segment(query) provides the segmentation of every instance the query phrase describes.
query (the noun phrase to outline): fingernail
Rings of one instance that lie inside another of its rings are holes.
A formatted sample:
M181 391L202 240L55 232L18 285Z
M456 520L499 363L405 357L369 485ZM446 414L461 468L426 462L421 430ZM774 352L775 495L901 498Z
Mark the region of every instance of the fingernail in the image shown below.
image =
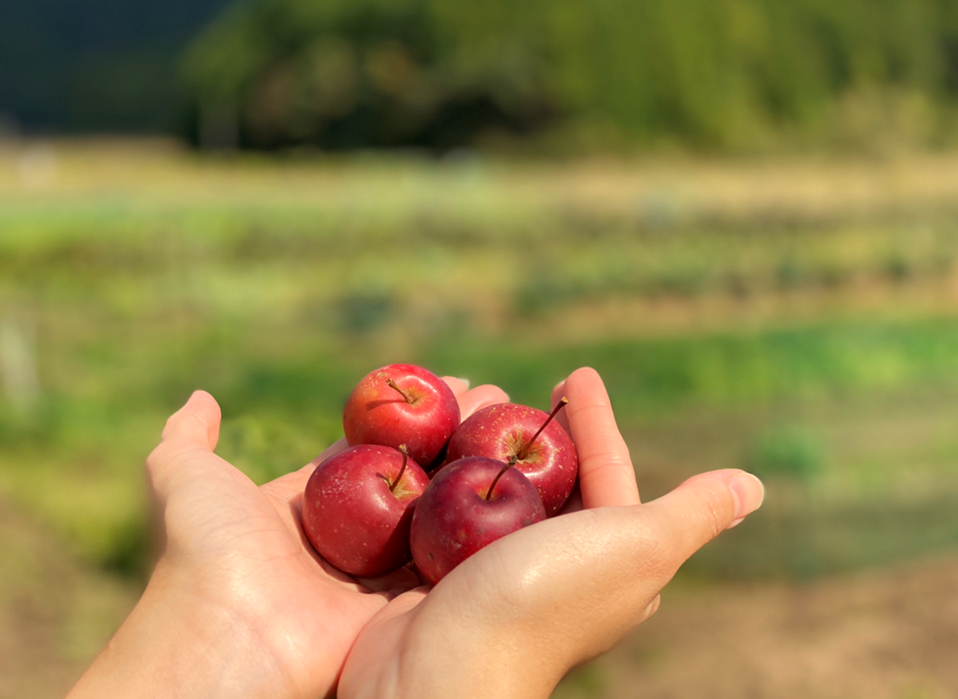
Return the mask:
M728 486L732 494L735 505L735 518L728 528L736 526L747 516L759 508L764 500L764 484L755 476L745 471L729 480Z
M180 408L184 408L198 399L202 394L204 392L198 389L192 392L188 398L183 404Z
M466 388L468 389L471 385L471 381L467 378L457 377L458 380L464 383Z

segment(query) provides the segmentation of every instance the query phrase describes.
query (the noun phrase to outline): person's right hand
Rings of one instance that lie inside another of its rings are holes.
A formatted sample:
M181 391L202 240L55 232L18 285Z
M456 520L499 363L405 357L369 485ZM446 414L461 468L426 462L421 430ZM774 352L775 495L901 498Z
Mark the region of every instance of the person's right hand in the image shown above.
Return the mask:
M370 620L356 639L345 664L338 691L340 699L415 697L419 699L498 697L523 698L548 697L563 675L574 666L603 652L657 610L660 592L684 561L704 544L760 506L764 489L756 477L739 470L714 471L693 477L667 495L641 505L629 452L616 426L606 391L596 371L582 368L555 389L553 403L563 394L569 398L566 422L580 458L580 498L569 509L580 509L533 525L498 540L462 563L433 588L420 588L401 594Z

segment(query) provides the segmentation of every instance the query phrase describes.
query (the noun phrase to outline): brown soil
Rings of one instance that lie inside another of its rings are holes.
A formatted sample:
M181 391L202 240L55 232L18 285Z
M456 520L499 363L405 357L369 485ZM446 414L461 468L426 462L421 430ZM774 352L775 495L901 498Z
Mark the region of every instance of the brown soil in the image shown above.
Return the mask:
M132 606L137 596L136 585L83 565L40 526L0 496L0 699L28 699L63 696L107 641Z
M940 699L958 696L958 556L799 586L782 584L742 587L710 587L700 591L684 590L664 594L660 612L625 641L589 667L571 675L555 694L556 699L586 696L607 698L684 699L705 697L714 699L782 698L795 699Z

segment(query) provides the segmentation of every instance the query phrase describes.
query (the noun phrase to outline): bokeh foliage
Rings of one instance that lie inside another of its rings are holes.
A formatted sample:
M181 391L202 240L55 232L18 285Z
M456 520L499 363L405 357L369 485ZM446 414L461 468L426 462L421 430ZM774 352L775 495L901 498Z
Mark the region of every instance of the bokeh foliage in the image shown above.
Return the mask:
M47 191L26 191L13 179L0 179L0 348L4 383L0 414L0 499L16 504L85 558L113 571L140 572L149 559L142 464L166 418L198 386L213 392L225 410L219 452L260 483L305 463L341 434L340 409L350 388L368 369L392 361L415 361L441 372L502 385L516 401L544 407L553 384L579 365L594 365L606 379L646 497L655 497L699 470L744 465L763 473L770 490L767 508L693 559L685 574L738 578L810 576L950 549L958 543L954 517L958 444L951 419L958 392L958 333L953 304L958 249L953 158L915 160L906 167L794 163L781 170L689 166L625 170L614 164L561 168L475 159L443 162L379 157L348 161L200 159L160 149L100 149L58 147L58 182ZM17 392L11 337L28 349L38 381L34 394Z
M705 148L757 149L784 141L876 148L876 138L926 144L944 140L953 129L958 82L958 6L948 0L678 0L626 0L451 3L438 0L247 0L232 7L193 44L185 63L193 108L191 136L209 143L231 138L244 145L265 148L303 144L325 147L418 146L443 149L486 142L511 133L545 132L539 145L553 150L673 142Z

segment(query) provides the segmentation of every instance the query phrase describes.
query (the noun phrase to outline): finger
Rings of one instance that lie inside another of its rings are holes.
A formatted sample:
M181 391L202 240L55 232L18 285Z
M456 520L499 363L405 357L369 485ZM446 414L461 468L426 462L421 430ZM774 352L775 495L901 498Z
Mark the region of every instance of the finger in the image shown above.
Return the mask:
M640 500L634 470L627 446L617 427L609 396L598 373L592 368L581 368L572 373L562 386L562 392L569 402L565 410L570 435L576 447L579 463L579 477L583 506L588 508L639 504Z
M219 406L213 397L205 391L195 391L184 406L168 419L162 433L161 443L149 454L146 463L148 476L155 495L162 501L176 486L189 480L191 474L205 470L205 466L197 465L201 462L207 465L209 458L218 459L212 453L218 441L221 414Z
M736 525L761 506L764 498L764 487L761 481L752 474L736 469L726 469L697 475L687 480L671 492L643 506L640 514L662 542L666 544L672 558L670 567L676 568L706 543L725 530Z
M490 384L478 386L459 396L461 417L463 420L479 410L488 406L496 404L507 403L509 399L508 395L500 388Z
M162 440L166 442L175 442L185 446L201 447L212 452L217 444L221 419L220 407L214 398L207 392L198 390L193 393L185 405L168 419L162 434Z
M443 376L442 379L452 390L454 394L457 398L469 390L470 382L468 379L448 376Z

